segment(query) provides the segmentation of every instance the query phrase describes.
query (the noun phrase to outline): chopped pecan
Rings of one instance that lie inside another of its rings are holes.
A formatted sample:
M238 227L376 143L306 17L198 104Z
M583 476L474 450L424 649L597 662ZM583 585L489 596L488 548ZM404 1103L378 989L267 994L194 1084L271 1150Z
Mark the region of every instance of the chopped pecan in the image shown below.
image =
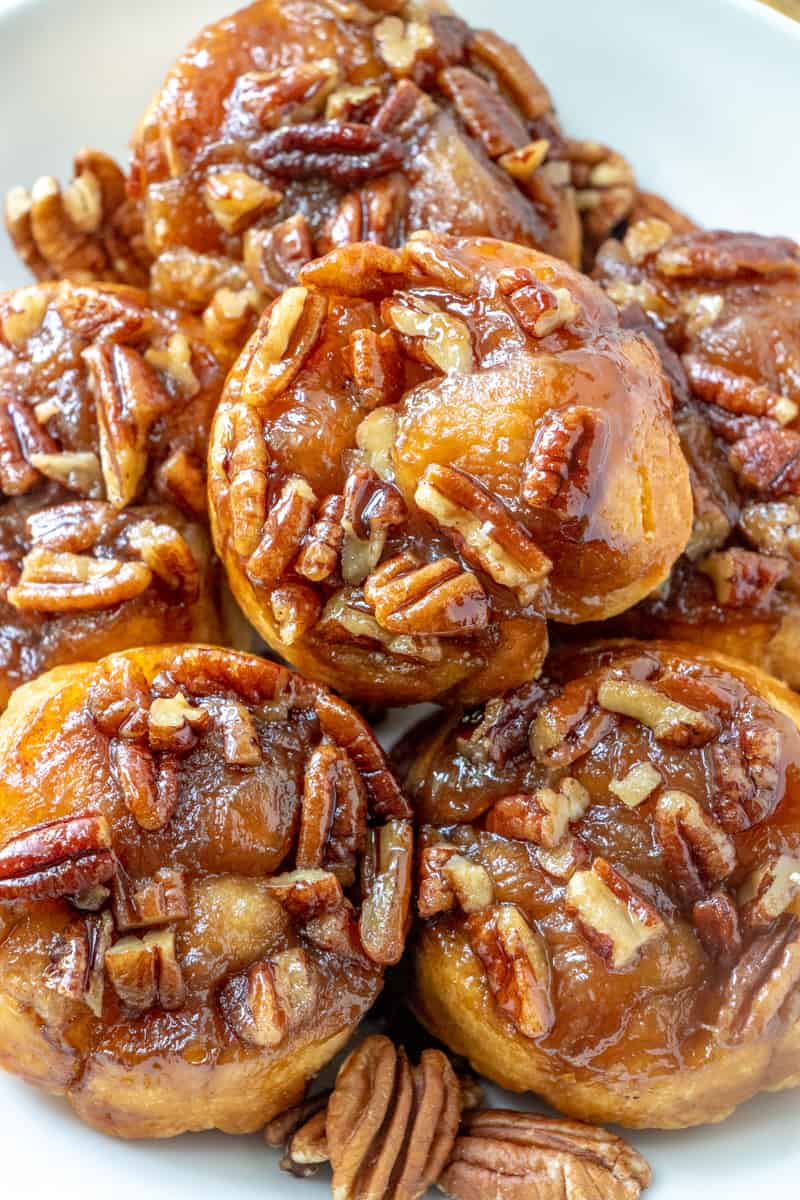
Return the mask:
M286 289L264 314L255 333L248 346L249 362L242 384L242 397L245 402L260 408L268 406L274 396L289 386L318 341L327 309L327 299L318 293L310 293L306 287L297 286Z
M407 508L400 492L393 484L383 482L374 470L368 467L359 467L350 473L345 484L342 525L345 534L341 554L341 570L345 582L353 584L360 583L376 565L383 550L388 531L393 526L401 525L407 517Z
M243 256L251 280L259 291L278 296L285 288L296 284L300 270L314 257L314 245L311 231L305 216L300 212L267 228L257 227L248 230L244 238Z
M35 485L40 477L39 472L30 462L23 447L26 442L25 431L34 428L35 422L24 407L7 402L0 405L0 487L7 496L23 495ZM54 442L51 449L55 450Z
M662 778L659 772L651 763L642 761L634 765L622 779L613 779L609 784L609 791L615 795L629 808L636 808L650 797L655 789L661 785Z
M508 102L482 78L470 69L459 66L451 66L439 73L438 80L439 87L449 97L468 132L480 141L489 156L495 159L508 152L525 145L529 141L526 126Z
M552 288L540 280L533 270L526 268L501 269L497 277L497 284L502 294L506 296L513 311L524 331L537 338L543 338L571 323L580 315L580 309L568 289L562 287Z
M347 886L353 883L357 864L365 846L366 836L367 797L360 775L347 751L326 740L314 750L306 765L300 830L296 858L298 868L318 868L330 870Z
M257 151L259 162L268 174L289 180L298 180L321 177L345 186L359 185L401 167L403 160L403 145L397 138L369 125L337 121L328 123L292 125L272 131L259 140Z
M185 1001L185 987L182 970L176 956L174 930L163 929L149 932L142 938L131 935L120 940L107 950L105 957L106 971L113 987L123 1004L137 1014L156 1006L168 1011L180 1008Z
M597 703L596 686L589 681L579 679L567 683L558 695L541 709L530 725L529 736L531 752L536 760L548 766L568 766L587 754L616 727L618 720L615 715L600 708Z
M588 848L581 838L577 836L568 835L553 849L537 848L536 858L540 868L553 877L565 881L569 880L577 871L587 866L590 860L590 854Z
M407 818L411 817L411 807L387 765L383 752L376 739L363 723L344 702L329 693L321 693L316 700L316 713L323 732L338 746L348 753L366 786L372 801L370 808L373 816Z
M70 490L75 491L87 496L99 496L102 477L100 463L96 454L91 451L81 451L41 452L37 451L30 454L30 466L42 475L59 483Z
M300 583L288 582L277 588L270 594L270 605L280 641L285 645L292 645L317 624L322 611L322 603L318 594L314 588Z
M231 700L225 703L219 711L216 718L223 735L223 757L228 764L238 766L254 766L259 764L263 757L258 731L252 714L248 707L239 702Z
M657 253L666 243L673 234L672 226L666 221L655 217L634 221L628 226L623 239L623 245L632 263L640 265L649 257Z
M530 1113L502 1110L481 1110L465 1114L450 1160L439 1181L439 1188L453 1200L519 1200L526 1195L541 1200L588 1200L595 1197L605 1200L636 1200L651 1181L651 1170L644 1159L618 1137L602 1129L580 1123Z
M735 904L726 891L720 890L708 897L695 902L692 911L692 918L696 934L708 956L728 969L739 959L742 949L739 914Z
M430 515L457 540L458 547L465 558L484 571L497 583L515 591L523 604L532 601L540 590L552 565L521 525L513 519L507 508L474 478L457 468L435 464L427 468L416 490L415 501L419 508Z
M116 739L111 744L110 754L113 772L126 806L142 829L149 831L158 831L170 821L178 801L175 766L171 759L162 757L157 763L148 748L131 741Z
M469 59L484 69L488 68L494 75L503 90L507 92L528 121L532 122L552 111L552 101L546 88L525 58L515 46L490 30L481 30L470 37L467 47Z
M614 970L622 970L632 965L643 948L663 936L667 928L656 909L637 893L628 881L601 858L596 858L590 870L576 872L569 881L566 892L566 908L576 919L582 933L593 950Z
M101 661L88 691L88 706L93 718L101 732L111 737L117 736L136 739L146 735L151 698L149 685L141 669L127 656L118 655Z
M698 355L684 355L683 362L693 393L701 399L717 405L737 415L772 418L781 425L787 425L798 416L798 405L787 397L782 396L746 376L735 373Z
M111 507L101 502L88 500L70 502L42 509L27 517L26 526L30 541L52 551L83 552L93 548L104 528L114 514Z
M709 577L714 585L717 602L724 607L741 608L754 608L768 601L775 588L788 574L789 566L785 560L737 547L732 547L726 550L713 552L698 564L698 570Z
M555 1022L551 990L551 971L547 947L540 935L535 932L519 908L515 904L503 903L472 915L468 920L469 939L473 950L484 966L489 987L496 1004L510 1019L518 1031L526 1037L536 1039L547 1036Z
M140 556L153 575L169 588L179 592L186 604L193 604L199 596L201 586L200 567L186 538L175 526L146 519L138 522L129 529L127 538L129 546Z
M238 294L247 288L248 276L242 264L221 255L201 254L183 247L166 249L157 257L151 269L150 290L153 297L158 303L201 311L209 305L219 290L226 289Z
M708 894L713 888L731 875L738 864L734 842L693 797L684 791L666 790L659 798L655 812L655 827L671 877L685 903L694 904Z
M266 211L276 207L282 199L282 193L271 188L267 184L241 169L222 168L214 171L207 176L204 188L205 203L214 218L226 233L233 234L240 233Z
M752 501L745 504L740 513L738 526L748 540L759 550L766 554L786 558L792 563L800 561L800 499L790 498L783 501L759 502Z
M783 274L800 276L800 256L795 242L788 238L763 236L751 233L696 230L672 238L659 252L656 259L656 267L660 274L671 278L692 279L710 279L724 281L762 276L766 278Z
M252 289L248 289L236 292L226 288L220 288L214 295L202 315L203 323L208 340L212 343L231 343L237 347L244 341L251 324L253 309L257 306Z
M417 905L420 916L426 918L451 909L457 904L466 913L477 912L491 904L494 898L494 888L491 876L486 868L460 854L457 847L447 843L440 842L424 848L420 854Z
M152 926L169 924L188 917L189 911L184 870L162 867L152 878L132 883L119 865L112 881L113 909L117 929L123 932Z
M459 1082L446 1056L437 1050L425 1050L417 1067L411 1067L403 1050L397 1050L387 1038L374 1034L359 1045L340 1068L327 1111L327 1146L333 1171L333 1192L343 1200L357 1200L368 1196L391 1200L418 1200L439 1176L451 1152L461 1113Z
M105 957L112 943L114 923L110 913L104 912L96 916L89 916L83 921L70 926L57 937L50 951L51 961L44 974L45 985L54 988L59 994L83 1004L98 1018L102 1017Z
M608 436L607 424L599 413L584 406L574 406L569 408L550 410L539 423L524 470L522 494L526 503L535 508L545 508L564 517L580 518L585 515L591 499L591 457L602 463Z
M157 477L160 491L191 516L206 518L207 509L205 475L204 466L193 452L182 446L168 456L158 468Z
M792 854L782 854L771 858L751 872L740 887L737 897L743 926L761 931L789 909L800 892L800 857Z
M304 930L304 936L308 942L341 958L367 962L360 936L357 916L352 904L344 898L339 906L328 911L324 911L307 921Z
M442 657L441 643L438 638L389 633L377 622L372 614L361 607L362 599L354 589L342 589L333 594L326 605L316 629L317 634L329 642L356 642L360 644L369 644L372 649L376 644L393 656L420 662L440 662Z
M503 766L526 751L529 745L529 731L532 719L540 706L545 694L540 684L534 682L522 686L503 697L488 701L482 710L481 719L467 738L459 738L459 750L469 758L481 762L487 761Z
M403 382L403 368L396 336L392 330L388 329L379 334L374 330L366 328L354 331L350 336L349 353L353 380L357 388L360 403L370 410L391 404L399 398Z
M793 1016L792 1003L800 983L800 923L796 917L784 916L749 945L735 966L722 999L717 1028L720 1039L729 1045L758 1040Z
M275 958L254 963L245 974L232 977L224 986L220 995L220 1006L227 1023L238 1037L249 1044L266 1048L274 1048L281 1044L291 1031L309 1019L315 1010L319 984L316 968L304 949L294 949L281 952Z
M329 94L326 100L325 115L326 121L342 120L359 122L367 120L379 106L382 92L380 86L376 84L366 85L347 85L337 88Z
M375 26L373 32L377 51L396 79L412 74L418 57L434 47L434 35L431 25L426 21L409 20L405 21L394 15L387 15Z
M734 471L746 487L766 493L775 498L800 494L800 433L794 430L765 426L735 442L730 451L729 460Z
M598 703L607 710L637 720L652 730L657 740L676 746L703 746L718 734L720 727L719 719L712 713L698 711L676 701L646 682L610 676L602 681L598 689Z
M6 593L9 603L22 611L71 612L91 611L108 608L134 598L146 590L152 582L152 573L144 563L128 562L112 558L95 558L63 552L57 553L35 546L24 558L19 582Z
M0 901L34 901L74 895L112 879L115 867L109 824L105 817L93 813L62 818L32 827L6 841L0 849Z
M381 314L385 323L398 334L408 351L420 361L445 373L470 373L475 365L470 331L462 319L444 310L431 300L408 292L396 291L393 296L382 303Z
M364 583L364 598L374 609L376 619L381 626L394 633L446 636L458 636L485 628L488 623L488 600L477 578L470 572L465 572L454 559L444 558L425 564L409 551L384 562Z
M152 701L148 714L148 739L151 750L184 753L193 748L197 741L197 734L207 729L210 718L207 709L192 706L181 692L177 692L174 696L157 698Z
M287 910L293 918L307 922L325 913L334 911L344 905L344 897L340 880L332 871L317 869L301 869L274 876L267 881L267 889Z
M344 536L342 521L344 510L344 497L337 495L329 497L320 505L316 522L311 527L306 536L305 542L295 564L296 571L315 584L330 578L337 570Z
M293 124L316 117L322 111L327 97L339 78L339 66L334 60L326 58L303 62L292 62L269 71L252 71L238 76L230 103L237 113L251 119L257 128L265 130L275 129L285 124Z
M6 300L7 307L0 318L0 330L3 336L12 347L21 347L41 328L48 306L47 292L35 284L9 293Z
M545 161L551 148L551 142L546 138L541 138L521 146L517 149L511 150L501 155L498 160L499 165L520 184L525 184L530 182L538 169Z
M302 476L290 476L285 482L277 500L268 513L258 545L247 561L247 574L253 582L265 587L278 583L291 562L298 554L303 539L313 522L317 504L316 495Z
M107 260L101 244L94 236L95 228L86 233L72 218L57 180L51 177L42 177L36 181L29 193L17 188L7 202L7 225L21 256L40 278L60 277L89 278L102 276ZM77 216L77 202L70 205ZM78 193L73 192L74 200L78 201ZM91 216L99 219L99 211ZM81 194L87 199L86 189Z
M571 180L576 189L575 199L586 234L595 247L601 244L631 211L636 197L635 179L631 166L621 154L594 141L567 139L566 153L571 165Z
M230 415L220 438L223 458L223 468L227 473L230 487L231 539L234 550L243 558L247 558L254 552L260 541L267 516L268 469L269 460L262 419L252 406L240 406Z
M549 850L557 848L567 835L570 822L580 820L590 803L589 793L576 779L568 777L560 781L558 791L548 787L540 787L533 792L507 796L495 802L486 817L486 827L488 831L504 837L532 842Z
M384 482L392 482L395 477L395 468L393 454L397 428L397 415L394 409L385 405L371 411L358 425L356 431L356 444L363 455L366 463Z
M745 830L769 817L778 803L780 781L779 764L783 755L782 734L770 717L744 711L739 717L710 748L711 781L710 802L715 817L728 833L734 834Z
M326 1110L330 1092L326 1091L303 1101L281 1113L266 1125L264 1129L264 1139L268 1146L278 1149L284 1147L295 1132L316 1115Z
M410 917L413 857L413 831L410 821L394 820L379 828L369 831L363 865L362 885L364 894L359 925L362 944L369 958L376 963L390 965L397 963L402 955Z

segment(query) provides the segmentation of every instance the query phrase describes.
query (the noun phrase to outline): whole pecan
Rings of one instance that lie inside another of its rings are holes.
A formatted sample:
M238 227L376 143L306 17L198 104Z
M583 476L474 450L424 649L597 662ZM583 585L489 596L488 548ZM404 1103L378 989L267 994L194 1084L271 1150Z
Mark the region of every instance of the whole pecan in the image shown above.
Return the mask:
M110 880L114 874L115 864L109 825L106 818L92 813L63 818L35 826L8 840L0 849L0 901L35 901L74 895Z
M349 122L330 122L319 124L303 124L288 126L269 133L252 146L251 155L271 175L292 180L323 176L343 185L355 185L394 170L403 165L403 144L396 138L369 125Z
M795 916L785 915L752 942L739 959L731 975L722 1000L718 1022L718 1035L723 1042L734 1044L762 1039L776 1026L780 1028L795 1017L797 992L800 985L800 923Z

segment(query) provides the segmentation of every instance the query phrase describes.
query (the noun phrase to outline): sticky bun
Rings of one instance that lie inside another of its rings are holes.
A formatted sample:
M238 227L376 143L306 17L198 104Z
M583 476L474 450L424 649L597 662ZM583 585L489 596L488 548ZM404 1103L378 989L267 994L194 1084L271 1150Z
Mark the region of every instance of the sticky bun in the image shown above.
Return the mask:
M648 338L620 329L614 307L596 286L564 263L529 249L484 239L457 239L421 233L399 251L366 243L343 247L302 269L300 286L289 289L270 307L231 373L214 424L208 472L212 528L235 598L270 645L303 671L351 696L378 702L408 702L452 695L477 700L533 677L547 649L547 616L573 623L618 614L663 581L691 531L691 499L687 471L672 424L668 384Z
M98 657L117 649L179 638L213 642L219 635L215 575L206 527L205 462L210 423L225 371L196 324L150 304L144 293L126 287L42 283L0 295L0 628L0 703L5 703L12 688L57 664Z
M66 1095L79 1116L101 1130L127 1137L169 1136L188 1130L252 1131L301 1098L307 1081L339 1050L380 991L384 967L402 954L411 890L412 835L407 803L365 723L344 702L272 663L232 651L196 646L150 648L114 654L97 663L59 667L15 692L0 725L0 1064L54 1093Z
M720 1120L756 1092L800 1085L800 704L795 694L751 665L676 643L619 641L556 656L541 679L471 712L434 717L423 739L418 731L406 741L407 788L421 826L416 903L419 919L413 950L412 1007L431 1032L485 1075L514 1090L537 1092L569 1116L636 1127L681 1127Z
M672 384L677 425L692 477L695 514L691 540L667 583L616 626L635 635L685 638L750 661L800 687L800 609L798 605L800 546L800 249L792 240L744 233L694 231L675 233L668 222L655 218L631 226L622 242L607 242L598 259L597 276L610 296L621 306L623 324L647 331L660 343Z

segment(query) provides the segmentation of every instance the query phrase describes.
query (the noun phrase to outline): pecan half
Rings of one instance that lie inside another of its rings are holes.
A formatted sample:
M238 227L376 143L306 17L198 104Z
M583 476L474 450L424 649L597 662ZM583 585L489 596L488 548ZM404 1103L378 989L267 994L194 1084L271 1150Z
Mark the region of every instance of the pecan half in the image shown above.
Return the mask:
M150 749L131 741L116 739L111 743L110 758L114 775L126 806L140 827L148 831L158 831L170 821L178 802L178 781L174 759L163 757L156 761Z
M533 337L544 338L571 323L580 315L580 309L569 290L562 287L553 288L546 284L530 268L508 268L498 272L497 283L502 294L506 296L513 311L523 329Z
M717 1028L719 1037L725 1042L732 1044L759 1040L794 1015L793 1002L800 984L800 923L796 917L786 916L781 918L766 932L754 940L739 960L732 973L722 1001Z
M761 931L788 910L800 893L800 856L789 854L782 854L771 858L751 872L740 887L737 897L743 926Z
M425 564L409 551L385 561L364 583L364 599L373 607L378 623L391 632L435 636L459 636L484 628L488 625L488 599L476 577L470 572L463 571L454 559L444 558Z
M180 1009L185 999L185 987L181 967L176 957L174 929L162 929L146 934L142 939L131 935L120 940L106 951L105 966L110 981L122 1003L137 1014L155 1006L168 1010Z
M303 949L281 951L275 958L254 963L246 974L235 976L226 983L220 994L220 1006L226 1021L239 1038L252 1045L275 1049L288 1035L312 1016L315 1008L319 985L316 967Z
M332 871L346 887L354 882L356 866L366 843L367 796L361 777L347 751L330 742L324 742L312 752L306 765L300 830L296 858L298 868L318 868Z
M529 731L532 719L542 702L544 691L538 683L533 682L516 689L505 696L486 703L480 722L468 737L459 740L460 752L472 760L482 762L488 761L503 766L526 751L529 745Z
M335 495L327 498L320 506L316 522L309 529L303 546L295 563L295 568L298 573L314 583L322 582L334 575L337 570L344 537L342 522L344 510L344 497Z
M723 828L730 834L742 832L770 816L778 802L781 779L779 767L783 753L782 734L772 720L742 710L736 720L709 749L712 785L709 794L712 811Z
M787 425L798 416L798 405L787 397L781 395L745 376L737 374L698 355L684 355L682 360L694 395L737 415L772 418L780 425Z
M410 905L413 876L413 831L410 821L394 820L379 828L369 832L363 867L362 885L364 893L359 924L361 940L367 954L373 962L388 965L397 963L402 955L410 917Z
M407 350L420 361L445 373L470 373L475 365L470 333L465 321L444 310L432 301L408 292L397 291L381 304L381 315L386 324L398 334Z
M143 672L131 659L120 655L103 660L98 667L89 689L87 701L89 710L100 731L110 737L140 738L147 732L148 718L151 702L150 689Z
M274 130L260 139L254 150L261 165L268 174L289 180L299 180L317 177L327 178L341 185L354 186L402 167L404 155L402 143L395 137L371 126L353 122L336 122L294 125Z
M724 607L741 608L754 608L768 601L775 588L789 574L789 564L782 558L772 557L739 547L732 547L726 550L713 552L699 563L697 569L710 578L714 586L717 602Z
M368 1196L387 1200L419 1200L440 1175L450 1154L457 1133L461 1109L460 1084L446 1056L437 1050L424 1050L418 1067L411 1067L403 1050L397 1050L387 1038L373 1034L354 1050L340 1069L327 1109L327 1146L333 1171L333 1194L341 1200L365 1200Z
M247 561L247 573L249 578L258 585L265 587L278 583L291 562L297 556L304 536L312 524L316 508L316 497L307 482L301 476L291 476L286 481L276 502L269 512L258 545Z
M370 409L392 404L400 397L403 381L403 367L396 335L389 328L380 334L370 329L355 330L350 336L349 351L353 380L357 388L361 404Z
M35 826L6 841L0 849L0 901L34 901L59 898L81 893L112 878L116 866L109 825L105 817L93 813L62 818Z
M508 152L525 145L529 141L527 129L514 110L499 93L477 74L465 67L453 66L445 69L438 75L438 83L443 92L449 97L469 133L480 141L489 156L495 159Z
M489 906L494 900L494 887L492 879L486 868L460 854L456 846L441 842L423 848L420 857L418 876L417 907L420 916L426 918L451 909L458 905L465 913L473 913Z
M559 695L542 708L530 725L529 738L531 753L536 760L549 766L568 766L584 756L616 727L618 719L615 715L600 708L597 703L597 691L594 683L579 679L566 684Z
M248 345L250 360L242 383L241 396L246 403L266 408L274 397L289 386L318 341L327 311L327 298L317 293L310 293L306 287L298 286L289 288L280 295L262 317L256 332Z
M605 1200L636 1200L651 1181L651 1170L644 1159L618 1137L602 1129L567 1120L508 1110L480 1110L466 1113L448 1165L439 1181L440 1189L454 1200L520 1200L527 1196L542 1200L589 1200L596 1197Z
M546 943L531 926L520 909L514 904L504 903L471 915L467 925L471 947L484 966L489 988L499 1009L505 1013L523 1036L533 1039L544 1037L550 1032L555 1022L551 988L551 969Z
M23 611L60 612L86 612L113 607L142 594L152 583L152 573L146 564L110 558L95 558L63 552L56 553L35 545L24 558L19 583L8 589L7 598L10 604Z
M679 746L702 746L718 734L721 725L714 714L698 711L674 700L648 683L625 678L606 677L600 684L597 695L599 704L607 710L637 720L652 730L657 740Z
M541 589L552 564L503 504L476 480L457 468L435 464L427 468L416 490L415 501L419 508L433 517L457 542L458 548L467 560L486 572L496 583L515 591L523 604L532 601Z
M526 503L535 508L545 508L564 517L580 518L585 515L590 501L591 476L590 471L592 454L601 462L608 435L607 424L599 413L584 406L574 406L569 408L551 410L539 423L524 470L522 494Z
M765 426L733 443L729 455L730 466L745 486L775 498L800 494L800 433L794 430Z
M411 818L411 808L399 785L388 767L382 750L376 739L345 703L331 694L322 693L316 700L316 711L322 730L336 745L346 750L359 772L371 797L370 810L375 817L383 817Z
M732 840L692 796L680 790L668 790L661 795L656 806L655 817L656 832L664 853L670 874L683 901L688 904L694 904L732 874L737 865L736 849Z
M720 890L709 897L699 901L693 906L692 917L695 931L705 951L710 958L727 968L731 968L741 955L742 949L739 915L736 905L725 891Z
M298 213L267 228L257 227L248 230L244 239L243 254L250 278L258 290L270 296L279 295L284 289L297 283L300 270L314 257L314 243L308 222L303 214Z
M590 870L576 872L569 881L566 892L566 909L573 914L584 937L595 952L614 970L622 970L632 965L644 947L662 937L666 931L666 926L656 909L637 893L625 877L616 871L603 858L596 858Z
M546 88L525 58L515 46L490 30L482 30L470 36L467 49L470 60L491 71L504 91L508 93L528 121L534 121L552 110L552 101Z

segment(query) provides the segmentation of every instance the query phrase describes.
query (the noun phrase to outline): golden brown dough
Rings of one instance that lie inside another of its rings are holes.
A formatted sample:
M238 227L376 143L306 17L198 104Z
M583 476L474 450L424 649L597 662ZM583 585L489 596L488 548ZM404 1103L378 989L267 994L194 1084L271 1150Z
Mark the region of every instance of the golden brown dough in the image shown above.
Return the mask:
M407 783L421 828L412 1005L429 1030L481 1072L512 1090L537 1092L569 1116L636 1127L680 1127L721 1120L754 1093L800 1085L800 704L793 692L749 665L675 643L620 641L554 657L544 678L470 713L434 719L423 741L414 733L406 743Z
M639 636L666 636L690 640L751 661L796 687L800 686L800 610L798 606L800 525L800 247L789 239L720 231L673 231L673 225L657 217L632 225L622 243L609 242L599 254L596 276L622 310L622 323L650 334L659 342L672 383L677 425L692 477L695 517L692 536L668 583L643 604L616 623L615 629Z
M347 704L270 662L213 647L169 647L130 651L89 664L58 668L15 692L0 725L0 1064L54 1093L66 1096L79 1116L100 1130L126 1137L162 1137L215 1127L231 1133L251 1132L302 1097L306 1083L341 1048L381 988L383 968L402 954L410 895L412 845L408 806L369 730Z
M205 461L210 422L224 378L223 366L196 324L150 304L145 292L108 285L78 285L61 281L0 294L0 622L0 703L5 703L12 688L54 665L103 655L119 648L176 639L215 641L221 635L216 606L217 579L206 528Z
M303 269L301 286L290 289L269 309L232 372L215 420L209 470L212 527L235 597L269 644L302 670L350 695L377 702L408 702L452 695L475 700L533 677L545 656L547 616L574 623L613 615L634 603L662 581L686 542L692 517L688 475L672 426L668 386L649 340L619 329L613 306L591 282L558 260L507 243L418 234L400 252L366 243L342 248Z

